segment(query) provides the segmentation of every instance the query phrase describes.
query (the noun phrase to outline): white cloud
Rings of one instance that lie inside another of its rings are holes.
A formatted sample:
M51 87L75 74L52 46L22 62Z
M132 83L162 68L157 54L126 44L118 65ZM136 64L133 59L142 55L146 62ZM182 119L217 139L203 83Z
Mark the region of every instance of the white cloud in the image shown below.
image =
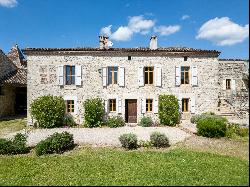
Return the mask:
M132 16L134 17L129 17L128 25L126 26L120 26L116 31L112 33L112 25L111 25L101 28L100 34L103 35L109 36L111 39L119 41L126 41L130 40L134 33L139 33L143 35L149 34L151 30L155 24L155 21L148 19L148 20L143 18L145 17L141 16Z
M128 27L124 27L123 26L119 27L113 34L112 32L111 39L113 39L119 41L125 41L130 40L133 34L133 33Z
M230 18L226 17L219 18L215 18L210 20L204 23L199 30L196 39L205 39L210 41L217 45L222 46L226 46L226 45L230 46L243 41L247 38L249 37L249 26L247 23L244 27L238 24L231 21Z
M185 20L190 18L190 16L188 15L183 15L181 18L181 20Z
M169 35L179 31L181 27L182 26L177 25L171 26L171 25L169 26L162 26L156 27L155 26L154 31L160 33L160 35Z
M109 26L101 28L100 34L103 35L107 36L111 36L112 32L111 34L111 29L112 25L109 25Z
M132 16L134 17L130 17L129 20L128 26L132 31L136 33L140 32L144 32L149 30L154 26L155 22L155 21L149 19L149 20L144 19L144 17L142 16Z
M0 6L7 7L8 8L12 8L16 6L17 6L18 2L15 0L0 0Z

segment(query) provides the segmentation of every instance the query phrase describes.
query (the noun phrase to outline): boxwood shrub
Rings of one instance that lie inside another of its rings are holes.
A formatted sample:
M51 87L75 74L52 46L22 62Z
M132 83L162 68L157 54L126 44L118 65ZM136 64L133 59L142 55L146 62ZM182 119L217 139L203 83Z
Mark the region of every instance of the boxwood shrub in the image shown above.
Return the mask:
M67 132L63 132L61 133L55 133L50 136L44 140L41 141L36 145L35 149L36 155L40 156L40 155L56 153L62 153L73 148L74 146L74 144L73 135Z
M139 124L139 126L146 127L148 127L153 126L153 122L151 117L147 116L149 117L143 116L140 121Z
M99 127L101 126L103 122L104 112L104 108L103 101L99 98L91 98L93 99L88 99L84 101L84 114L85 124L83 124L87 127Z
M0 154L24 154L29 152L29 146L28 148L26 144L27 140L27 136L23 134L19 133L15 135L15 136L12 140L4 139L0 139Z
M136 149L138 146L137 141L138 143L137 137L136 135L132 133L127 133L129 134L124 134L119 137L120 142L125 149Z
M197 134L206 137L212 137L210 138L217 137L222 137L226 136L227 128L227 119L222 117L213 115L210 115L198 120L197 125Z
M120 116L117 116L113 117L109 117L106 123L108 127L114 128L119 127L125 126L125 122L123 118Z
M168 137L163 133L157 132L153 132L150 136L150 140L153 146L157 147L158 148L164 147L168 147L170 146Z
M160 95L159 98L159 116L160 122L162 125L175 126L179 121L180 117L179 108L178 99L173 95Z
M51 128L63 126L63 122L65 111L65 103L62 97L49 95L47 96L42 96L34 100L31 104L31 115L37 120L39 127L46 128Z

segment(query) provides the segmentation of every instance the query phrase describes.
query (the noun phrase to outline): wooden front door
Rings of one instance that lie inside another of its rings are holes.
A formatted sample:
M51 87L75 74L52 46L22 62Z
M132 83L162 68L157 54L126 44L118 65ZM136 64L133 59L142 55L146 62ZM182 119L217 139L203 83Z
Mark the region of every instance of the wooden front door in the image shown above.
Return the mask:
M126 116L125 116L127 124L128 123L137 123L137 100L135 99L128 99L130 100L126 100Z

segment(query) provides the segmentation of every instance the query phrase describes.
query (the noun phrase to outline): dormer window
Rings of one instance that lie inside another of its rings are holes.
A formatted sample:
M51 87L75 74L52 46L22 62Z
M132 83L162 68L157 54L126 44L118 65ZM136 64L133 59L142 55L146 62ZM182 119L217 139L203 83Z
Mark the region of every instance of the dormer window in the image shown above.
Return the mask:
M186 55L184 58L184 61L187 61L188 57Z
M131 60L131 56L128 56L128 60Z

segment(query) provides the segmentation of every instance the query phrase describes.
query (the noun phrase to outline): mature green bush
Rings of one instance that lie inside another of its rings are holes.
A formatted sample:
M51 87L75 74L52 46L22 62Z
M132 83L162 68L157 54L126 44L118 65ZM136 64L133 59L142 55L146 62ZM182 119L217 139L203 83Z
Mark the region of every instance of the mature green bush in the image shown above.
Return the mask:
M240 127L240 125L236 123L229 123L227 126L226 137L232 138L232 137L236 136L245 137L249 135L249 128L244 128Z
M63 120L63 124L64 126L73 127L77 125L74 120L72 115L68 113L66 114L65 115Z
M152 142L147 140L146 141L142 140L140 140L138 144L138 147L144 147L149 148L153 146Z
M62 153L73 148L74 146L74 142L73 135L67 132L63 132L61 133L55 133L44 140L43 140L37 144L35 148L36 154L36 155L40 156L40 155L56 153Z
M65 105L64 101L62 97L47 95L49 96L42 96L33 101L33 102L31 105L31 114L37 121L39 125L39 127L46 128L52 128L56 127L63 126L63 122L65 111Z
M161 147L168 147L170 146L169 141L167 137L164 133L157 132L153 132L150 136L150 140L153 146L160 148Z
M27 140L27 136L20 133L19 133L17 134L16 134L13 140L1 139L0 140L0 154L23 154L29 152L29 148L26 145Z
M145 127L149 127L153 125L153 123L152 118L148 116L148 117L143 116L140 121L139 126Z
M89 99L85 100L84 105L85 113L84 111L85 126L88 127L100 127L102 124L102 122L104 114L104 108L103 101L99 98L92 98L94 99Z
M125 126L125 122L123 118L120 116L117 116L113 117L109 117L106 123L108 127L114 128L119 127Z
M180 117L179 108L178 99L173 95L160 95L159 98L159 116L160 122L162 125L175 126L179 121Z
M199 120L198 119L197 126L197 134L206 137L222 137L226 136L227 126L227 119L219 116L215 116L211 115L209 116L208 116Z
M216 113L210 112L205 112L205 113L193 115L191 118L191 123L197 124L197 122L201 119L207 118L208 117L212 117L216 118L216 117L220 118L221 117L214 114Z
M137 141L137 137L136 135L132 133L127 133L129 134L124 134L119 137L120 143L121 141L122 147L123 147L127 149L136 149L138 146Z

